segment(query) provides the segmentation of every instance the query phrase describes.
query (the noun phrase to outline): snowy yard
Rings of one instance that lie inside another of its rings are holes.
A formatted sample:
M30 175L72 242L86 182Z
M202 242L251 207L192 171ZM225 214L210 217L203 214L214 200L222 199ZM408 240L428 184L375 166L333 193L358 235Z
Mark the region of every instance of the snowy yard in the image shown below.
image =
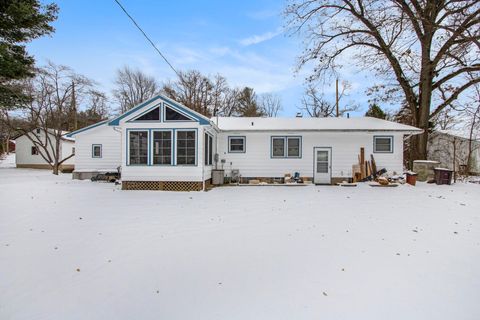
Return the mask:
M71 175L54 176L46 171L10 168L4 161L0 168L0 319L341 319L480 319L480 186L475 184L401 186L397 188L374 188L364 185L354 188L318 186L298 187L224 187L209 192L189 193L122 191L112 184L71 180Z

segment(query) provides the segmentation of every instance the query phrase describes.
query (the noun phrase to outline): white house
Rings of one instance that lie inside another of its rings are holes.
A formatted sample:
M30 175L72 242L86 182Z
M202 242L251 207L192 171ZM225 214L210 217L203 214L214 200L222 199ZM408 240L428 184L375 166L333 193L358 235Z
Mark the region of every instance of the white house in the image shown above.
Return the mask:
M21 135L15 139L16 147L16 167L21 168L51 169L51 165L42 157L37 146L25 135ZM75 140L72 138L64 135L61 140L60 147L60 160L69 157L59 168L61 172L71 172L74 168L74 156L70 158L71 154L75 154ZM36 129L29 134L37 136L38 137L38 141L45 145L47 145L53 148L52 144L55 140L53 134L49 131L50 140L46 139L45 129Z
M405 136L420 133L420 129L410 126L373 118L253 118L217 117L210 119L166 97L160 95L111 120L99 123L68 134L76 139L76 152L74 178L87 178L96 172L116 170L120 166L122 171L122 188L130 189L201 190L210 181L213 167L223 168L228 177L235 169L246 180L255 178L268 179L283 178L286 173L299 172L302 177L310 178L316 183L329 184L344 180L352 176L352 165L358 162L358 154L361 147L365 148L365 153L374 155L378 167L399 173L403 172L403 141Z

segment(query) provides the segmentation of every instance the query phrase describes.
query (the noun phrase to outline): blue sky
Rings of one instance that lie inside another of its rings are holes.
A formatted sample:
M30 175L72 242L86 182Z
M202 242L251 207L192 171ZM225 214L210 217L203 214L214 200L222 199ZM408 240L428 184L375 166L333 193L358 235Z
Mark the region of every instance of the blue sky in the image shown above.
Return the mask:
M223 74L232 86L251 86L259 93L272 92L281 96L283 108L282 116L292 116L296 114L304 87L305 70L300 74L294 74L296 58L302 51L301 38L286 36L283 28L284 20L281 14L284 5L283 1L264 0L224 1L184 1L122 0L123 4L178 71L196 69L205 74ZM56 31L52 36L38 39L27 45L40 66L48 59L56 63L70 66L77 72L92 78L107 92L111 92L116 69L126 65L138 68L162 81L176 78L174 74L121 10L113 0L93 1L89 0L79 1L56 1L60 8L59 18L54 24ZM362 106L363 113L366 104L365 89L365 78L350 66L340 76L353 84L349 100L354 100ZM328 100L334 101L334 87L323 87Z

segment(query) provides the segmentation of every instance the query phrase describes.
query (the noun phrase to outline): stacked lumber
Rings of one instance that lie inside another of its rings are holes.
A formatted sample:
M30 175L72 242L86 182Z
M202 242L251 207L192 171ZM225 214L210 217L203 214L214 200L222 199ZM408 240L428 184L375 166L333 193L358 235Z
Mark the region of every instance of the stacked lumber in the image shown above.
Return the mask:
M352 172L353 182L366 181L370 181L375 179L382 174L386 172L386 170L382 169L378 171L375 160L373 154L370 155L370 160L365 160L365 148L361 146L360 150L360 154L358 156L358 164L352 165Z

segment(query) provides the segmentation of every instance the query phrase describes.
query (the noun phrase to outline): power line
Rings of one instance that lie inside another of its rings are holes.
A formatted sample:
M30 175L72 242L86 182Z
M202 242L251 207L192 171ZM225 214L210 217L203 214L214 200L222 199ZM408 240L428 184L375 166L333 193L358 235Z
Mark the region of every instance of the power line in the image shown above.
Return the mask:
M153 47L163 59L176 74L176 75L180 77L179 73L161 52L154 43L148 36L146 33L139 25L135 20L127 11L123 5L121 4L119 0L114 0L122 10L129 18L140 31L147 40Z

